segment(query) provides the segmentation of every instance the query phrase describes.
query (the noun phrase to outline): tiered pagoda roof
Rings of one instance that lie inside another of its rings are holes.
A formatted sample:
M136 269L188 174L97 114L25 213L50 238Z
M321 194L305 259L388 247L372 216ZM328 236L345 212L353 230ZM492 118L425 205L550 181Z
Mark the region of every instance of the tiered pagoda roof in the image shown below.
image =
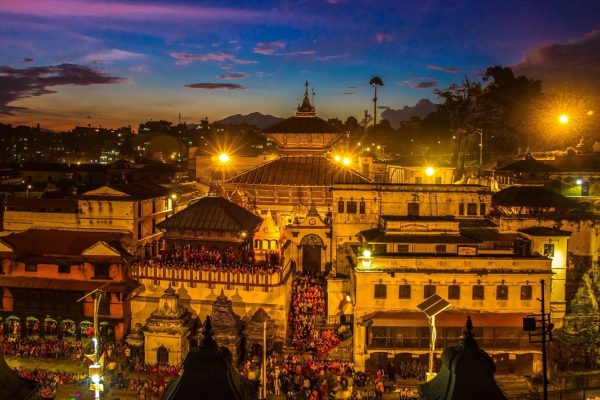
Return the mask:
M291 155L278 158L243 173L226 182L231 183L261 185L292 186L324 186L328 187L337 184L358 184L371 183L370 179L362 175L357 172L323 156L308 156Z
M240 206L220 196L210 195L199 200L183 210L166 219L157 225L158 229L175 230L210 231L233 232L240 232L245 231L252 234L262 221L260 217Z

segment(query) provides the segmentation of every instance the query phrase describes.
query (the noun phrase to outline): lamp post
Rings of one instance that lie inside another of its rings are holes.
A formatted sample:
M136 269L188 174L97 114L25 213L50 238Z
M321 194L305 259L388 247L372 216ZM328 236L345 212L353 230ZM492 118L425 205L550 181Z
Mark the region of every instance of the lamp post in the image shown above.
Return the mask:
M427 381L433 379L436 375L433 371L434 357L436 338L436 330L435 317L437 315L451 306L451 304L440 296L436 294L434 294L416 306L427 316L429 322L431 335L430 336L429 368L429 372L427 374Z
M481 129L474 130L476 131L474 132L480 136L480 141L479 146L480 148L479 161L480 168L482 167L483 161L483 129L479 128Z
M107 282L76 301L79 302L90 296L93 296L93 302L94 320L93 324L94 334L92 341L94 345L94 363L89 366L89 373L92 383L89 389L94 391L94 400L100 400L100 391L103 391L103 385L101 384L102 378L102 365L99 364L99 343L98 330L99 332L98 315L100 302L102 297L105 293L102 289L111 283Z

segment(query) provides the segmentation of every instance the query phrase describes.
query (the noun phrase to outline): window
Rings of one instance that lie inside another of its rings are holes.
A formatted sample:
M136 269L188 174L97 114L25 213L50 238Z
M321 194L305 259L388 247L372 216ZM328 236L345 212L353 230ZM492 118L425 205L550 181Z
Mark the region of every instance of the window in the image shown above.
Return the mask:
M106 263L102 263L104 264L95 264L94 267L94 279L109 279L109 273L110 265Z
M397 252L400 253L408 253L409 251L409 245L407 244L401 244L397 245Z
M435 177L435 184L442 184L442 177Z
M435 245L435 253L438 254L445 254L447 248L445 244L437 244L439 245Z
M464 203L460 203L459 206L459 215L463 215L465 214Z
M448 299L455 300L461 299L460 298L460 286L458 285L450 285L448 288Z
M407 206L407 215L410 216L419 216L419 203L408 203Z
M343 201L339 201L338 204L338 213L344 213L344 203Z
M544 256L549 257L554 257L554 244L544 244Z
M100 300L98 313L102 315L110 315L110 293L104 293L101 298Z
M140 221L139 220L137 228L138 234L138 238L142 238L143 234L142 236L142 222Z
M387 297L387 286L384 284L376 284L374 288L374 298L377 299L386 299Z
M411 286L409 285L400 285L399 288L399 299L410 299L411 297Z
M484 286L480 285L475 285L474 287L473 285L472 298L474 300L484 300Z
M415 177L415 183L417 184L421 184L422 182L422 177Z
M365 214L366 212L366 203L363 201L362 200L359 204L359 214Z
M499 285L498 287L497 285L496 296L497 300L508 300L508 292L509 294L508 286L504 285Z
M63 274L69 274L71 271L71 266L69 265L58 265L58 273Z
M480 203L480 214L481 216L485 216L486 214L486 204L484 203Z
M424 297L425 299L430 297L434 294L436 293L436 286L434 285L425 285L424 288Z
M348 201L346 206L347 208L346 212L350 214L356 214L357 210L357 202L355 201Z
M531 300L532 298L532 286L528 285L523 285L525 286L521 286L521 300Z
M152 222L152 232L153 234L156 233L156 221L153 217Z
M25 271L30 272L37 272L37 264L26 264L25 267Z
M473 216L477 215L477 203L468 203L467 206L467 215L472 216Z

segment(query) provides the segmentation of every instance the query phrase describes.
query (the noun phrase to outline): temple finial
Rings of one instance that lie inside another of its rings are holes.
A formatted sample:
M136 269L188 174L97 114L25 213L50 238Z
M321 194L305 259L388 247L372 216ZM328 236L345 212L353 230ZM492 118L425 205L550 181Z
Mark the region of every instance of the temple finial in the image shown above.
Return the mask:
M210 316L207 316L207 317L204 323L202 331L202 337L201 346L204 347L210 348L217 347L217 344L215 340L213 335L214 333L212 329L212 325Z

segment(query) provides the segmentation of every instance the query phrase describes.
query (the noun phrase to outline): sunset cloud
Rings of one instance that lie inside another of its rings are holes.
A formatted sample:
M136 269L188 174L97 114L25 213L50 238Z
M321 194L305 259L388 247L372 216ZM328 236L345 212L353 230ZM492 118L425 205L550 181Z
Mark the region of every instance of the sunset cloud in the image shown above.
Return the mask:
M29 57L24 57L21 59L21 63L30 64L28 63L33 63L34 59Z
M427 68L431 70L441 71L444 72L451 73L455 73L459 72L459 68L453 67L442 66L436 65L428 65Z
M62 64L53 66L30 67L20 69L5 65L0 67L0 114L12 114L16 111L22 111L26 109L22 107L9 106L13 102L25 98L38 96L57 92L49 88L65 85L73 85L84 86L98 84L112 84L124 82L125 78L107 75L103 70L86 66L73 64Z
M183 86L194 89L217 90L222 90L220 89L229 90L244 90L247 88L239 84L223 83L195 83L191 84L187 84Z
M100 64L105 64L112 63L118 61L136 60L145 57L144 54L132 52L116 49L110 49L91 54L84 56L82 60L85 62Z
M378 43L391 42L393 41L394 37L393 35L389 34L381 33L377 33L379 34L376 34L375 38Z
M190 64L195 61L200 61L204 62L208 61L215 62L231 62L239 64L256 64L256 61L238 59L234 54L225 52L218 52L201 54L187 53L173 52L169 54L174 58L177 59L176 63L182 65Z
M400 83L401 86L405 86L410 87L416 89L424 89L437 87L439 83L436 81L430 80L432 81L423 81L409 80L405 80Z
M247 78L250 74L243 72L233 72L235 73L224 74L220 74L216 76L217 78L222 79L228 80L239 79Z
M287 44L285 41L279 40L278 41L268 42L258 42L256 46L253 50L255 54L270 55L274 55L279 51L285 48Z
M554 44L537 47L527 53L519 63L513 66L515 73L552 83L574 83L586 86L591 85L598 88L600 80L600 30L594 30L581 38L564 44Z

